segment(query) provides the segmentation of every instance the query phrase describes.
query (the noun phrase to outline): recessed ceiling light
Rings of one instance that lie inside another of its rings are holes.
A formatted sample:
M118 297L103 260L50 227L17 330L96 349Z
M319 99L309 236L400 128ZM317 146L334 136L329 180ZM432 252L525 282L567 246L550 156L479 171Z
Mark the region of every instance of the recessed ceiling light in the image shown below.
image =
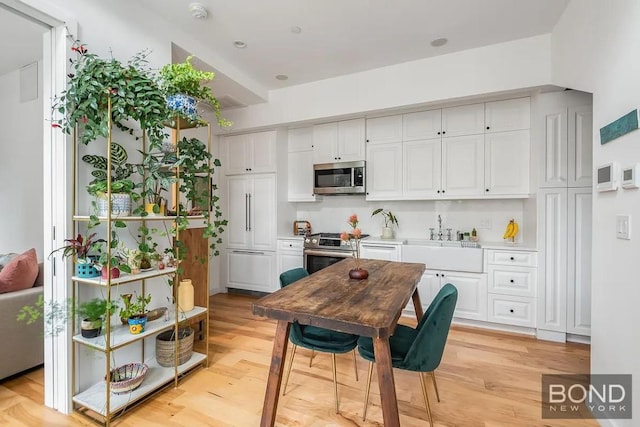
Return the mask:
M296 34L300 34L302 31L301 27L297 26L292 26L290 30L291 30L292 33Z
M206 19L208 15L208 12L206 8L200 3L190 3L189 6L189 10L193 17L197 19Z
M433 40L432 40L430 44L434 47L440 47L444 45L448 42L448 39L446 38L438 38Z
M279 80L284 81L288 79L288 76L286 75L279 74L281 75L276 75L275 78Z
M242 49L247 47L247 45L244 41L238 40L237 40L233 42L233 45L237 48Z

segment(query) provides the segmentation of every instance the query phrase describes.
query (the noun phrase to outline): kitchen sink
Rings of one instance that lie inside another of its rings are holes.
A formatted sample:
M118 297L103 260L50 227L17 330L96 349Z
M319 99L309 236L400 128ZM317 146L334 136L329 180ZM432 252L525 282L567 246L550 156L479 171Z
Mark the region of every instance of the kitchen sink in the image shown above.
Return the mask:
M470 248L479 248L481 247L479 243L470 241L449 241L443 240L443 241L424 239L410 239L406 241L407 246L408 245L437 246L438 247L452 247L463 248L461 247Z
M445 270L471 272L477 272L479 273L483 271L483 250L479 247L462 247L463 242L453 241L434 241L425 239L423 240L408 240L402 249L402 260L406 262L417 262L424 263L428 269L437 270ZM465 243L474 243L472 242L464 242Z

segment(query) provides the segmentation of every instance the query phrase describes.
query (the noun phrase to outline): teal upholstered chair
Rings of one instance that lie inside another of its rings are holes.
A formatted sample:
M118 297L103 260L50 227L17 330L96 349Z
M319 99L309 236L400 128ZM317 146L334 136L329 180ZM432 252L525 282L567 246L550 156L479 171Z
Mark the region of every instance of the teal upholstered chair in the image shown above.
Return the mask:
M431 373L438 402L440 401L434 371L440 364L457 300L458 293L456 288L451 284L446 284L440 290L415 329L402 325L397 326L394 334L390 339L390 347L392 366L395 368L419 372L423 394L430 424L433 425L426 385L425 373ZM361 337L358 341L358 351L363 358L370 361L363 412L363 420L365 419L373 370L374 352L372 339L368 337Z
M339 408L337 390L336 367L336 359L334 355L353 351L356 380L358 379L355 353L355 349L357 345L358 336L308 325L301 325L297 322L293 322L291 326L289 338L293 345L289 365L285 376L283 396L286 392L288 380L296 350L298 346L312 350L309 366L311 366L314 351L331 353L333 374L335 406L336 413L339 413ZM308 272L302 268L296 268L285 272L280 275L280 283L281 287L285 287L294 282L308 276Z

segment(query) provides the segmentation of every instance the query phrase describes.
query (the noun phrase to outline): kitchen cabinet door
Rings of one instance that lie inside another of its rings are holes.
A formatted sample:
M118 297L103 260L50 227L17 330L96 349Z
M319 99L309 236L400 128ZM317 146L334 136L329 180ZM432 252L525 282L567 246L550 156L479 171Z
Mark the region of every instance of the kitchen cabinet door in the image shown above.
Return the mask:
M308 127L291 129L288 130L288 152L313 151L313 127L309 126Z
M490 133L520 130L526 130L530 129L530 121L531 113L529 97L512 99L489 102L485 103L485 132Z
M288 202L313 202L317 200L317 196L314 193L313 160L313 150L288 152L288 174L287 178L288 184Z
M567 170L569 187L592 187L593 179L593 162L592 158L593 154L592 147L593 142L592 135L592 107L590 103L587 105L582 105L568 108L568 137L567 141L568 145L568 163Z
M226 238L229 247L240 248L249 248L251 243L251 237L249 233L249 206L250 178L243 176L232 176L227 179L228 216L230 220L227 227Z
M251 173L263 173L276 172L276 138L275 131L268 131L249 134L250 138L250 163L249 168Z
M338 142L337 146L338 156L338 161L360 161L365 160L365 119L353 119L355 120L342 121L338 122Z
M241 289L263 292L273 292L280 287L274 283L276 264L276 259L275 252L270 252L239 250L230 250L227 254L227 287Z
M442 187L441 174L442 174L441 161L442 156L441 143L440 138L436 139L411 141L403 143L403 197L407 199L422 199L433 198L439 195Z
M484 194L484 134L474 135L442 139L442 156L443 178L441 195L446 197L463 196L480 196Z
M591 188L570 188L568 192L568 255L567 260L568 264L567 271L567 333L591 336L591 251L592 241L591 237L592 219L592 193Z
M223 138L224 147L226 151L225 162L224 166L226 171L226 175L244 174L248 172L249 156L250 156L249 145L250 143L248 135L236 135L232 136L228 136Z
M440 275L440 283L442 287L447 283L453 284L458 290L458 299L454 316L460 318L485 321L487 320L487 303L488 299L487 292L487 274L481 274L443 271L439 273Z
M454 137L484 133L484 104L472 104L456 107L451 107L442 109L442 137Z
M393 244L371 243L362 241L361 244L361 257L365 259L372 259L394 261L401 261L401 244Z
M276 242L276 182L275 175L271 174L267 174L253 177L251 191L249 199L250 212L249 213L249 228L252 242L251 246L253 249L270 250L275 250Z
M485 135L485 194L489 196L496 195L528 196L530 192L529 178L530 150L530 135L528 130L494 133Z
M414 113L404 114L402 119L403 125L403 141L410 141L430 139L440 139L441 135L441 109L431 110L418 112Z
M402 133L403 131L403 115L393 115L395 116L390 116L368 119L366 121L366 143L371 144L401 142L403 137Z
M390 200L402 198L402 143L381 144L368 144L367 149L367 161L366 200Z
M313 126L313 164L334 163L338 161L337 147L338 141L338 126L337 122L333 122Z
M426 311L436 295L439 291L441 286L440 275L440 271L430 270L425 270L421 279L417 286L418 291L420 298L423 311ZM415 315L415 308L413 304L413 299L410 299L406 307L407 311Z

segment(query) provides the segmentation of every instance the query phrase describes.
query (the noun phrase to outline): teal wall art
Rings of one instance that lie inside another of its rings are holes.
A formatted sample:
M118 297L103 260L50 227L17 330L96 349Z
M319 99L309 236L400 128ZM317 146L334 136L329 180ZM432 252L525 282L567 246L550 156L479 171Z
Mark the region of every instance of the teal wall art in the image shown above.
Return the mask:
M630 132L639 128L638 110L636 109L632 111L600 129L601 145L605 144Z

